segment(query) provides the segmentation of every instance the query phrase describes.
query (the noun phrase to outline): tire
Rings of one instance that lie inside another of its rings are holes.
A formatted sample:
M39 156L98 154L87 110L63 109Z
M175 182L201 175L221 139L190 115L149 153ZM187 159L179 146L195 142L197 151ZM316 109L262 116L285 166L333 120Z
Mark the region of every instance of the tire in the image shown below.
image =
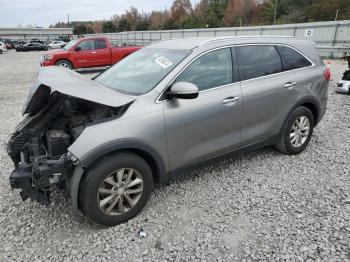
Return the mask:
M281 152L288 155L294 155L299 154L304 151L311 139L313 133L314 125L314 117L311 111L307 107L300 106L293 111L289 116L282 129L281 134L279 141L275 146L276 149ZM308 122L304 122L306 118ZM298 124L301 123L301 126ZM304 126L304 128L301 127Z
M4 53L3 52L0 48L0 54Z
M98 224L106 226L113 226L125 222L138 214L146 204L153 188L153 178L151 169L145 160L136 154L129 152L123 152L110 155L104 157L89 169L80 186L80 193L79 200L81 209L90 220ZM134 207L129 203L128 198L133 200ZM123 180L117 179L120 173ZM120 210L120 201L124 206ZM132 194L130 190L133 190L138 193ZM130 179L127 178L130 173L132 174ZM130 187L131 183L137 184ZM143 183L138 182L142 180Z
M69 61L65 60L60 60L56 62L56 66L59 66L71 69L73 69L73 67L71 63Z

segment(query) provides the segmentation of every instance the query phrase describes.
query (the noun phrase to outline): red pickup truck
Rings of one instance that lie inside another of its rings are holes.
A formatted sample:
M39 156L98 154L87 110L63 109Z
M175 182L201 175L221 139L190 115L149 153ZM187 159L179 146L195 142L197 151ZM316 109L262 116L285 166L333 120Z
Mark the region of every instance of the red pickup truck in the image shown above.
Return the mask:
M143 47L137 46L133 46L111 47L109 40L105 37L95 37L93 38L85 38L77 40L73 40L66 45L63 49L45 52L41 58L41 66L51 66L55 65L74 69L107 66L113 65L132 53Z

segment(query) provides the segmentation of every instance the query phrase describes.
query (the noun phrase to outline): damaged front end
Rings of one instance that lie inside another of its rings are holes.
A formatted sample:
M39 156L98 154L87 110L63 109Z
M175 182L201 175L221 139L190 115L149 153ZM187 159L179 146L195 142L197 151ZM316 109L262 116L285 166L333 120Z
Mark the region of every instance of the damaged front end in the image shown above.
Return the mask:
M42 204L48 204L50 200L50 193L59 188L63 189L69 185L74 167L79 161L67 150L77 139L86 127L106 121L110 121L119 117L125 112L130 103L114 107L65 94L44 84L40 83L32 90L24 109L25 118L17 127L15 132L11 136L6 145L7 152L14 164L15 168L10 177L10 182L12 189L16 189L20 191L21 198L24 200L30 198L37 201ZM72 84L72 88L81 88L82 87L76 87Z

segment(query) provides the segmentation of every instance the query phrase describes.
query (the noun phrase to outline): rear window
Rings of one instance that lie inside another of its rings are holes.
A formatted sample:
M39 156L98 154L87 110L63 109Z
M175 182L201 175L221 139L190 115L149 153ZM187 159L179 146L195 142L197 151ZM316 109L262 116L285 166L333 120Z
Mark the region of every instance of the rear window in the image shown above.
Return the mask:
M278 50L282 57L283 63L283 67L284 71L287 71L301 68L311 66L312 64L301 54L295 50L289 47L283 46L275 46Z
M106 46L106 42L105 39L97 39L96 42L97 49L104 49L108 46Z
M94 50L95 48L95 41L92 39L87 39L89 40L85 40L79 43L78 47L82 48L81 49L81 51Z
M282 63L281 58L274 46L267 45L265 46L247 46L237 47L237 54L239 59L240 67L241 81L246 80L277 73L282 72Z

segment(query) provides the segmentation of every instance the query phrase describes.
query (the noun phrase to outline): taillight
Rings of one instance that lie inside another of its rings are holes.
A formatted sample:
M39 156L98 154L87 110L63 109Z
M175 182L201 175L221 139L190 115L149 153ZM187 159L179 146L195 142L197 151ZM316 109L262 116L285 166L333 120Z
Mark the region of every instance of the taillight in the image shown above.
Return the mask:
M325 68L324 75L325 79L328 81L329 81L331 77L331 73L329 68L327 68L326 70Z

